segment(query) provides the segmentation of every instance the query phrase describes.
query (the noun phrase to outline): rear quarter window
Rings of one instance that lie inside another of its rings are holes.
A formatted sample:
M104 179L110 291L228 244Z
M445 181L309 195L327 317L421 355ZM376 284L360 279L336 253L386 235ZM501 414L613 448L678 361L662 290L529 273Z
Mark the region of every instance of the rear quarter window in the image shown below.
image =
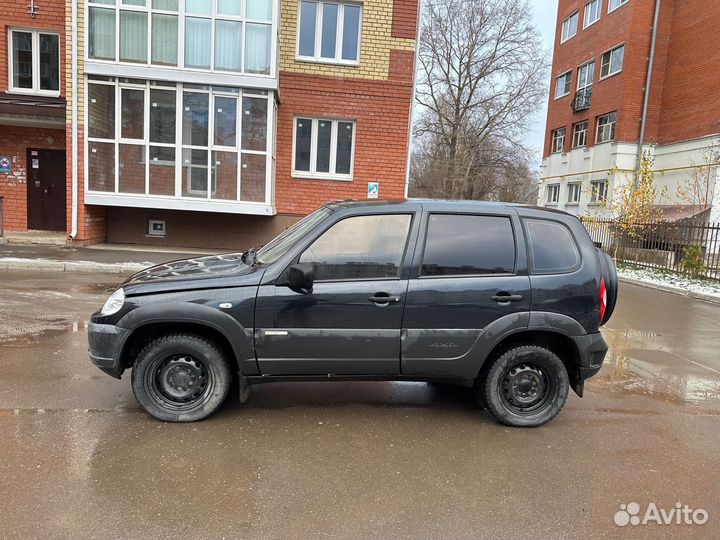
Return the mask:
M541 219L525 219L524 221L530 246L532 267L533 273L545 274L550 273L561 273L573 271L577 268L580 262L579 251L574 238L566 226L558 222Z

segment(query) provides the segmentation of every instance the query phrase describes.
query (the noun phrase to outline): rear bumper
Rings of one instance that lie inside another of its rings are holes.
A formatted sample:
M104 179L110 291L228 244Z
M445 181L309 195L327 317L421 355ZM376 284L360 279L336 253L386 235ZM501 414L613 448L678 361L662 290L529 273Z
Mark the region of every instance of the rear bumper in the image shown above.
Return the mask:
M603 362L608 350L608 346L600 333L595 333L574 337L573 339L578 349L580 360L580 364L579 368L582 381L596 375L601 368Z
M120 363L120 352L127 330L113 325L93 323L91 322L88 327L89 356L92 363L102 371L114 377L119 379L124 371Z

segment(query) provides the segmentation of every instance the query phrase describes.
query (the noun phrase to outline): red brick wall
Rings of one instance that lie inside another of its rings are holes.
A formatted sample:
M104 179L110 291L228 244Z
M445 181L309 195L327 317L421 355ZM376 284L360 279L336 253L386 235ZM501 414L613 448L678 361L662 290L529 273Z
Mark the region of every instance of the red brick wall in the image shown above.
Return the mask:
M10 157L13 161L11 174L0 174L0 196L4 196L4 229L11 231L27 231L27 148L41 149L64 150L64 131L60 130L20 127L0 125L0 156Z
M8 62L8 28L38 29L49 30L60 33L60 95L65 95L64 61L65 41L64 35L65 23L65 0L44 0L37 3L39 11L35 18L27 14L29 0L2 0L2 15L0 23L0 92L7 92L9 71Z
M418 5L418 0L395 0L393 3L393 14L391 34L392 37L414 39L416 34L417 27Z
M637 141L639 134L640 122L654 8L654 2L637 0L631 0L611 13L607 14L607 1L603 2L602 14L600 20L586 29L582 28L585 0L560 0L555 40L555 48L550 85L550 91L544 155L550 155L550 132L561 127L567 127L566 150L570 149L572 124L585 120L589 121L589 145L594 143L597 117L610 112L617 111L616 141ZM594 58L596 63L594 74L592 104L589 110L574 113L570 106L577 87L577 67ZM623 69L619 74L599 81L602 53L625 42L625 55ZM562 21L575 11L580 11L577 35L560 45L561 27ZM572 69L572 89L570 95L555 100L555 77Z

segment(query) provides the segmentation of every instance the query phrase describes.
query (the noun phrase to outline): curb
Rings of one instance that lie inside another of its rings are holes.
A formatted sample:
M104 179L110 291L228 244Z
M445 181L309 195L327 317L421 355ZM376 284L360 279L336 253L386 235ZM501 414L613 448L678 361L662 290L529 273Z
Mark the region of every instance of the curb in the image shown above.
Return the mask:
M100 263L89 261L63 261L43 260L41 261L30 259L9 260L0 258L0 270L28 270L43 271L99 273L132 274L149 267L148 265L139 263Z
M700 300L716 304L720 304L720 297L718 297L702 293L698 293L677 287L665 285L656 284L632 278L622 277L618 276L620 281L632 284L683 296L693 299Z

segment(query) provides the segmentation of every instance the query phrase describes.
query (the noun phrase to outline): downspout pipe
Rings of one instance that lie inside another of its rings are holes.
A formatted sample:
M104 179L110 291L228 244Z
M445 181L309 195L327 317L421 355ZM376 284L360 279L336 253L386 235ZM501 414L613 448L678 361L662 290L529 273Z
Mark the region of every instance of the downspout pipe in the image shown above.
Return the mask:
M72 177L71 198L72 202L71 209L71 231L69 237L71 241L75 239L77 235L78 225L78 143L78 114L77 110L78 100L78 54L77 50L78 46L78 19L77 4L78 0L71 0L72 5L71 12L71 38L72 42L71 71L71 90L72 94L71 127L71 165Z
M656 44L658 23L661 5L661 0L656 0L653 24L652 29L650 53L648 61L648 66L645 86L643 107L641 120L640 133L638 143L638 149L636 159L636 174L634 178L634 184L637 185L638 181L638 176L644 140L649 102L649 97L652 80L653 68L656 48Z
M420 43L419 44L420 36L422 8L422 0L418 0L417 18L415 40L415 51L413 69L413 79L411 100L409 113L408 130L408 144L406 170L404 190L404 197L408 198L409 193L410 171L412 151L412 145L414 125L414 116L415 96L417 84L417 74Z

